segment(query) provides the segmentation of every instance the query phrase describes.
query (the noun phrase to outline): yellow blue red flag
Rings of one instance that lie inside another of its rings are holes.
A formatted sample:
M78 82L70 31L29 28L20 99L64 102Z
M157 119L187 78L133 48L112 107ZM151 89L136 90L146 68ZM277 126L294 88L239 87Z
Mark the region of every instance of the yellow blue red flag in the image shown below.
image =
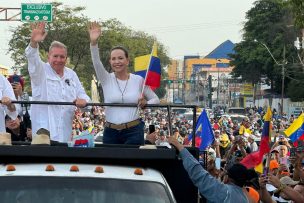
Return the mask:
M264 155L270 151L270 147L269 145L270 141L271 127L270 123L272 119L272 113L270 109L270 107L268 107L267 111L264 117L264 123L263 127L262 134L259 151L258 151L251 153L244 158L241 162L241 164L242 164L248 168L253 168L261 164Z
M135 59L134 68L135 72L134 73L141 76L145 79L145 85L150 86L152 90L154 90L160 86L161 72L161 68L160 59L158 58L157 51L157 45L158 44L154 43L151 54L137 57Z
M292 142L296 142L298 140L304 140L304 113L302 113L290 126L289 128L284 131L284 132L288 138L289 137Z

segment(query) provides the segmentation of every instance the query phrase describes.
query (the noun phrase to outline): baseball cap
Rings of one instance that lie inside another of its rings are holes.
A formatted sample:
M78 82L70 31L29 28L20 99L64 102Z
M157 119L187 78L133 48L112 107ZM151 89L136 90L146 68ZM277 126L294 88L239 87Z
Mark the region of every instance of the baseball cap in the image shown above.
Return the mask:
M231 166L227 171L228 176L235 181L237 186L243 187L245 184L247 180L247 173L248 175L247 169L244 165L240 164L235 164Z
M298 181L294 181L291 177L287 176L285 176L281 178L280 181L282 184L289 185L296 185L300 182Z
M214 149L210 148L209 147L208 154L212 159L215 159L216 157L216 153Z
M271 170L279 168L279 163L275 160L271 160L270 162L269 169Z
M279 153L279 151L278 147L276 147L270 152L273 153Z
M270 184L266 184L266 189L268 192L272 192L276 190L277 188Z

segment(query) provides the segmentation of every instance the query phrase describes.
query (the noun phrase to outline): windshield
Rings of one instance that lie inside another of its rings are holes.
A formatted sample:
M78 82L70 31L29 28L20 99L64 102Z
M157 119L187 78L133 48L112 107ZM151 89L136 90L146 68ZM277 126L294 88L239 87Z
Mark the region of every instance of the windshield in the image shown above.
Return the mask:
M187 108L172 108L172 112L174 112L178 114L183 114L187 112Z
M245 109L241 108L237 109L230 109L228 110L228 114L240 114L245 115L246 113Z
M17 176L13 177L0 177L0 190L1 202L36 203L75 203L73 202L82 203L139 203L143 202L148 203L169 203L174 201L168 196L169 192L161 184L154 182L127 180L88 178L62 177L38 177L34 176L28 177L20 177Z
M232 116L230 117L233 122L236 121L238 122L236 123L240 123L244 120L243 119L247 118L243 116Z

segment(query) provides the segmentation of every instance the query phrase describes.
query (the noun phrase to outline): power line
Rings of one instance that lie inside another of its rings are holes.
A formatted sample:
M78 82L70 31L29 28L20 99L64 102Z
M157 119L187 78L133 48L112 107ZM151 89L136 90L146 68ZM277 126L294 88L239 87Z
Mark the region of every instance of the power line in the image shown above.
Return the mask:
M238 25L230 21L225 21L227 22L222 21L221 23L217 22L215 23L206 23L196 24L182 25L166 26L160 27L156 27L144 28L143 30L151 32L151 31L164 32L171 32L188 31L200 29L203 30L210 30L210 29L226 27L233 26L238 26Z

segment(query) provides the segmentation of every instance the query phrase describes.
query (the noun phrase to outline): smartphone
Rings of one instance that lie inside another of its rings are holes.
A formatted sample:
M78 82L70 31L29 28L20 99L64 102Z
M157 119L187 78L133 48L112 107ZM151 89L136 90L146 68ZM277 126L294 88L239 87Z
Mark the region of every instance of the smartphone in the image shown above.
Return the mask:
M220 170L221 168L221 158L216 158L215 163L215 165L216 169Z
M269 167L264 167L263 170L263 174L266 178L269 172Z
M20 81L20 76L16 75L13 75L12 78L12 82L15 83L19 83Z
M155 133L155 125L149 125L149 134L153 133L154 131Z
M294 147L290 149L290 155L291 157L295 157L296 155L296 150L298 150Z

